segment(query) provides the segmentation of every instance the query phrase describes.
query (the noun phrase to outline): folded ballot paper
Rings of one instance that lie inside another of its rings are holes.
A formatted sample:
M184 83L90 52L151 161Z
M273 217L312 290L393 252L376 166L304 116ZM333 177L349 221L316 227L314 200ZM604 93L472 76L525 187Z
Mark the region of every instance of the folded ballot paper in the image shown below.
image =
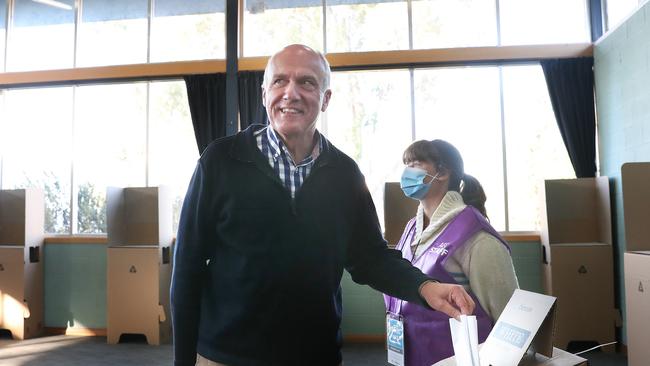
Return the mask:
M485 341L479 350L476 318L472 316L461 316L459 321L450 318L450 326L455 356L437 363L433 366L446 366L450 365L467 366L518 366L532 343L534 351L549 358L553 357L552 337L555 309L555 301L554 297L517 289L511 298Z
M452 318L449 319L453 347L456 359L457 365L480 366L479 355L478 340L477 321L475 315L461 315L459 320Z

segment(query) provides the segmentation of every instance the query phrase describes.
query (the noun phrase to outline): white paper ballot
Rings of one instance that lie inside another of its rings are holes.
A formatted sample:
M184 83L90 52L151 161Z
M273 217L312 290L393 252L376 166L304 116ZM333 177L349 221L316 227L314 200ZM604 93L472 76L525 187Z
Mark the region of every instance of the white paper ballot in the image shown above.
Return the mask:
M476 317L472 315L460 315L460 322L453 318L449 318L453 346L455 355L456 365L480 366L478 346L478 334Z

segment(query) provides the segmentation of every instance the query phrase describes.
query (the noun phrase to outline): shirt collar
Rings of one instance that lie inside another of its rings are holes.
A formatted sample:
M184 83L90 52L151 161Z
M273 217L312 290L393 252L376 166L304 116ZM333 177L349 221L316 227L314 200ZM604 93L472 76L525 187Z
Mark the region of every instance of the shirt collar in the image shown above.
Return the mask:
M298 163L296 164L293 160L286 146L271 126L267 126L266 130L268 141L268 146L272 153L275 160L281 157L293 163L297 167L309 164L317 159L321 152L323 147L323 139L321 134L316 129L315 135L318 140L313 149L311 154Z

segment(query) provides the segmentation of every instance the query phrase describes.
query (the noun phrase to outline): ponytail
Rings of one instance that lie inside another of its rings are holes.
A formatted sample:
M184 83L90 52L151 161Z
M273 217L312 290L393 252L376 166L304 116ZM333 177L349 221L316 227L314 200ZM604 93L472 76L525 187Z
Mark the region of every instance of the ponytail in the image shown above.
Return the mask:
M486 209L485 210L486 195L482 186L478 180L474 177L465 173L462 179L463 183L461 187L460 192L464 202L468 205L470 205L477 209L481 214L487 218Z

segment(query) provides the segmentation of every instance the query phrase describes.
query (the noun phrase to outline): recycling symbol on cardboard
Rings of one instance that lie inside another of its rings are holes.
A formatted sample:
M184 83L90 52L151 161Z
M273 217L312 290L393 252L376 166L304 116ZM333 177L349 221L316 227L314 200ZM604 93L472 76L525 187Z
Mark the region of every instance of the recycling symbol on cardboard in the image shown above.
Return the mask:
M583 274L587 273L587 270L585 266L583 265L581 265L578 270L578 273Z
M644 288L642 283L641 281L639 282L638 291L640 292L644 292Z
M0 271L4 271L4 267L1 263L0 266Z
M129 272L132 273L137 273L137 270L135 266L136 265L132 265L130 268Z

